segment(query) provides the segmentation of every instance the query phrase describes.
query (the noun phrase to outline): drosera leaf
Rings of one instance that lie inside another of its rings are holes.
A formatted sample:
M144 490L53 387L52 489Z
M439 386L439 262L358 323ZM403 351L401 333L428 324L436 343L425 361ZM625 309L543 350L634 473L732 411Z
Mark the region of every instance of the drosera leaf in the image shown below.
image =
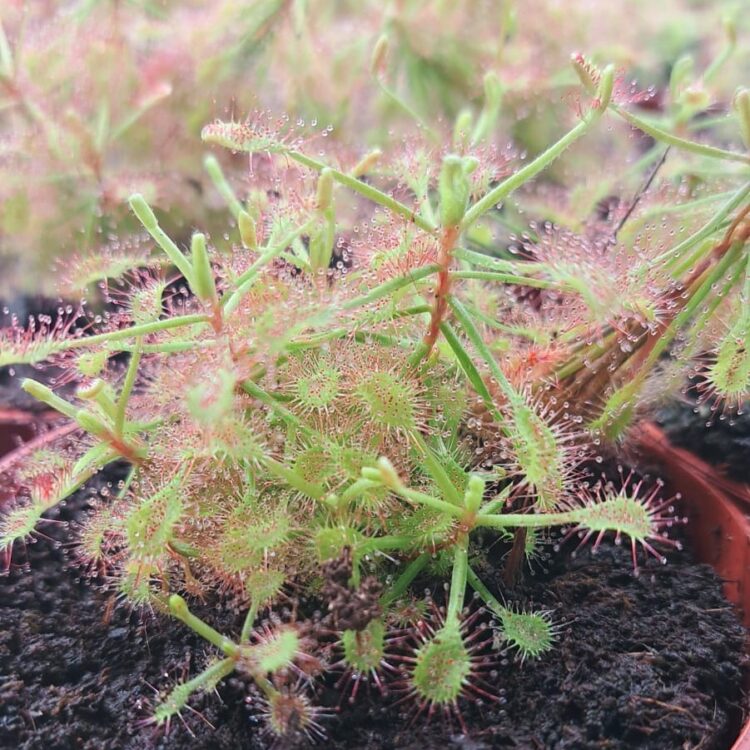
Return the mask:
M61 292L69 296L78 295L100 282L111 279L119 279L127 274L146 267L151 268L168 265L166 259L152 255L150 249L142 248L136 248L130 251L117 253L104 251L97 253L92 253L80 258L73 264L65 268L61 282Z
M277 598L281 592L286 581L286 576L284 572L277 570L265 568L259 568L252 571L246 575L243 582L245 591L255 606L259 609L265 607Z
M158 726L165 724L168 726L172 718L177 715L185 708L191 695L197 691L208 692L214 689L219 682L235 670L236 662L234 658L227 658L213 662L209 667L188 681L177 684L157 706L154 711L151 721Z
M24 482L29 487L30 501L13 507L0 518L0 551L9 563L13 545L18 542L24 542L32 538L39 523L43 521L43 514L66 499L85 484L101 466L97 462L78 471L71 470L69 464L61 464Z
M558 506L564 492L567 474L566 453L555 431L547 422L510 383L493 356L467 310L457 298L451 296L450 303L461 326L477 352L484 361L507 401L511 419L502 420L492 399L487 391L491 412L500 423L499 428L505 432L517 462L522 479L535 493L535 502L541 511L549 511Z
M242 646L238 667L241 671L245 671L258 678L263 677L268 674L273 674L291 667L300 649L300 638L296 628L290 625L283 625L277 627L264 629L254 635L254 643Z
M334 168L297 150L301 145L301 139L291 137L283 126L275 132L256 122L239 123L218 121L204 127L201 133L202 141L216 144L237 152L282 154L319 173L328 168L332 178L337 182L360 194L428 232L433 233L436 228L433 223L408 206L398 201L388 194L350 174Z
M14 365L29 364L27 365L37 364L45 360L57 350L53 341L38 341L31 343L14 343L7 341L0 341L0 367L4 367Z
M522 661L528 658L538 658L552 648L556 635L556 630L549 611L532 611L528 612L516 611L502 604L489 590L474 571L470 567L467 577L468 582L490 610L501 622L502 630L496 639L496 648L502 644L517 649Z
M125 529L130 554L137 559L149 562L157 560L165 553L184 511L184 471L180 471L175 477L151 495L142 499L130 510L125 519Z
M548 612L542 611L517 612L505 607L502 613L498 613L502 626L502 632L503 640L510 646L517 649L522 661L528 658L537 658L541 656L552 648L555 640L555 631Z
M18 504L5 513L0 520L0 552L3 558L3 568L7 568L10 564L13 548L15 544L28 541L32 536L44 513L47 509L42 503L32 503Z
M281 120L275 129L261 123L260 118L256 118L255 122L249 121L245 123L217 121L205 126L201 132L201 138L204 142L218 145L236 152L283 154L287 153L298 145L290 138Z
M630 538L634 571L638 573L637 549L639 545L662 563L666 563L666 558L653 547L651 542L658 542L680 549L680 542L670 538L662 531L685 521L675 515L673 503L679 496L665 500L660 498L661 486L658 482L644 497L639 494L644 480L632 484L632 474L623 480L621 488L615 492L610 484L597 486L593 492L587 492L569 501L572 506L567 510L545 513L520 513L478 514L476 521L477 525L506 530L510 528L528 528L541 529L559 526L572 526L560 543L554 546L556 551L571 537L578 536L580 540L577 550L595 536L593 552L597 550L608 533L615 533L615 543L619 545L624 537Z
M425 463L425 468L446 500L456 505L461 506L463 501L462 493L454 484L443 465L439 457L427 444L421 434L415 433L413 438Z
M667 563L667 558L650 544L654 541L680 549L682 543L669 537L662 531L684 521L675 515L673 502L680 497L664 499L660 498L661 486L658 482L644 497L639 494L644 480L631 483L632 473L615 493L610 485L598 485L593 496L583 498L581 506L572 510L568 514L574 526L566 534L561 543L574 536L581 538L576 551L595 536L592 552L596 551L608 532L615 534L615 544L619 545L624 537L629 538L630 542L634 572L638 574L637 546L642 547L647 553L663 564Z
M564 494L566 482L566 455L555 431L535 410L525 403L519 403L513 407L512 418L509 422L509 441L515 456L521 475L521 481L534 490L534 506L542 512L551 511L559 505Z
M256 602L275 595L285 580L275 571L266 571L263 566L264 561L278 553L291 537L292 533L291 520L287 508L283 505L276 508L251 508L240 506L229 516L222 532L210 554L212 558L216 558L218 568L229 574L250 574L246 586L252 585L255 593L250 592Z
M53 322L31 318L27 327L22 327L14 318L11 325L0 329L0 367L24 364L38 364L48 359L63 349L65 345L66 336L70 336L70 330L78 315L76 314L68 317L59 317Z
M741 408L743 404L750 396L750 308L747 301L744 308L719 343L705 374L706 381L703 387L709 394L717 397L722 402L730 407Z
M369 674L377 672L381 667L385 655L386 639L386 628L384 622L380 619L372 619L362 631L346 630L342 633L341 640L343 651L343 659L346 665L352 669L356 674Z
M444 627L418 649L415 656L415 664L411 679L412 685L420 700L441 706L454 704L462 693L472 671L471 655L465 643L464 638L459 628L448 628Z
M164 281L155 280L134 290L128 300L128 307L134 324L139 325L155 322L163 315L163 295L167 285Z

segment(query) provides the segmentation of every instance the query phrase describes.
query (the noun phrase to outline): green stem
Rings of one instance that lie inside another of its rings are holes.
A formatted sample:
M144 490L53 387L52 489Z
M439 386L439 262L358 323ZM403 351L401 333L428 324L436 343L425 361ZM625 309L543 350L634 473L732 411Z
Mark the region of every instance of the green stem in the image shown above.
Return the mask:
M449 302L461 326L471 342L487 365L492 376L498 384L511 405L517 404L521 398L503 373L478 330L471 319L470 315L459 300L451 295Z
M367 323L366 319L353 322L349 327L338 328L322 333L312 335L306 338L293 340L286 345L286 352L292 352L299 351L317 347L329 341L351 336L352 330ZM387 346L397 346L409 347L414 343L407 339L397 339L373 331L363 330L357 330L353 335L354 340L364 344L375 341ZM397 318L420 313L425 311L416 309L412 312L395 313L392 317ZM425 305L427 312L432 308Z
M265 456L262 461L269 472L284 481L290 486L307 496L315 500L321 500L325 493L324 487L318 484L314 484L306 480L293 469L289 468L269 457Z
M131 355L119 400L116 407L114 423L115 436L122 437L123 430L125 422L127 405L134 386L141 357L142 352L141 347L142 342L139 337L136 341L136 347Z
M125 479L122 486L118 490L116 495L117 499L123 499L126 495L131 485L134 480L137 473L137 470L135 466L131 466Z
M143 354L157 354L178 353L186 351L194 351L202 349L209 349L216 345L217 341L213 339L203 341L188 340L180 341L170 341L157 344L124 344L117 347L119 351L134 352L138 350Z
M750 155L738 153L684 139L658 127L629 112L615 103L611 103L610 108L618 115L634 127L649 135L656 140L679 149L707 157L738 162L750 165Z
M504 506L510 493L513 488L511 484L505 488L497 495L488 501L480 510L480 515L486 515L495 513Z
M422 304L420 305L416 305L394 312L391 319L398 319L431 312L432 307L427 304Z
M445 620L445 627L458 624L465 597L468 571L468 536L463 536L456 545L454 553L454 559L450 591Z
M372 489L383 486L378 482L367 479L361 478L357 480L341 493L340 498L342 502L347 503L359 496Z
M221 680L233 672L237 663L235 658L228 657L211 665L195 677L183 684L182 687L186 692L191 693L202 688L206 685L214 685Z
M508 611L506 607L502 605L498 599L493 595L473 570L469 567L467 578L469 584L479 595L492 612L501 618Z
M387 86L376 76L376 80L382 92L410 117L414 119L435 144L440 142L440 138L436 132L428 125L418 113L403 100L391 89Z
M740 187L719 210L703 227L671 249L655 257L651 262L652 267L657 267L663 262L673 258L679 259L683 252L710 236L719 228L726 217L746 200L750 194L750 181Z
M204 166L212 181L217 190L227 204L232 214L236 220L244 207L235 194L232 188L227 180L219 163L215 156L209 154L204 159Z
M286 155L301 164L319 172L326 168L330 169L331 174L336 181L411 222L429 233L434 233L438 228L407 206L394 199L389 195L366 183L352 176L296 151L286 151Z
M358 550L359 556L376 551L403 550L409 549L414 543L414 538L410 536L387 535L368 539Z
M549 334L541 330L537 330L504 324L492 318L481 311L475 306L464 301L464 305L469 313L476 319L493 329L515 336L528 339L535 343L549 343L550 339Z
M46 404L57 411L71 419L76 420L79 409L53 392L49 387L31 378L26 378L21 381L21 388L27 393L39 401Z
M671 204L654 204L640 211L637 218L641 224L654 217L659 217L666 214L677 214L685 212L690 213L696 209L723 200L729 199L734 193L734 191L726 191L719 193L708 195L681 203ZM634 229L628 227L628 231L622 230L621 233L632 234Z
M437 511L453 517L459 517L463 516L464 512L462 508L425 493L419 492L401 484L392 487L390 487L394 492L412 503L429 507Z
M473 224L479 217L504 200L513 192L534 177L554 161L571 145L586 133L600 119L602 111L598 109L592 109L585 118L580 121L565 135L527 165L498 185L479 200L466 212L461 223L461 231Z
M243 624L240 637L240 645L248 642L251 633L253 625L257 618L259 607L258 600L252 600L244 621Z
M153 239L162 249L189 284L192 290L194 285L193 280L193 271L191 263L180 249L161 227L152 209L140 194L134 194L129 200L131 208L143 226Z
M113 423L116 416L118 407L117 406L106 388L103 388L94 398L95 403L99 406L103 414L110 419Z
M519 276L489 271L459 271L451 273L451 277L455 279L475 279L493 281L499 282L505 284L511 284L543 289L555 288L556 289L560 287L558 283L523 276Z
M474 389L481 397L490 411L498 422L503 421L486 386L471 357L466 350L453 329L446 321L441 324L441 331L451 349L452 349L461 368Z
M421 452L425 467L437 487L442 493L444 498L454 505L459 506L463 505L463 497L453 483L437 457L427 444L422 436L419 432L414 431L411 436L413 440Z
M239 646L229 639L224 636L199 618L191 613L184 599L180 596L176 594L172 594L169 598L168 602L170 613L206 640L211 643L231 657L236 657L240 652Z
M547 269L548 265L544 263L527 261L512 261L477 252L463 247L459 247L455 249L453 254L455 258L466 261L474 265L487 267L505 273L531 273L538 271Z
M251 380L247 380L242 382L242 387L247 393L271 408L276 414L286 422L306 435L312 435L313 431L301 422L297 416L287 409L263 389Z
M722 67L732 55L736 47L736 42L730 39L724 46L720 52L709 65L704 72L702 77L705 84L710 83Z
M384 610L400 597L405 592L416 577L424 568L429 561L431 556L427 553L423 553L412 561L388 589L381 599L381 606Z
M83 337L61 341L55 351L64 351L81 347L86 347L102 343L107 344L124 339L133 338L165 330L201 323L209 323L209 317L203 314L185 315L133 326L129 328Z
M125 133L134 125L151 109L170 94L166 94L153 96L149 97L143 105L136 108L125 117L103 140L102 146L108 143L116 143L121 140Z
M599 343L585 348L576 356L567 361L553 372L558 380L562 380L579 371L584 365L584 361L594 359L609 351L614 341L617 341L617 332L606 333L602 333Z
M715 241L705 240L698 246L691 251L680 257L674 258L672 262L668 262L664 264L669 270L672 278L679 280L693 268L694 268L714 249Z
M505 529L510 528L545 528L576 523L580 521L580 514L578 510L553 513L494 514L480 513L476 518L476 526Z
M226 315L231 314L254 283L261 269L268 264L275 258L283 253L295 239L309 230L317 221L313 218L294 229L285 236L277 243L265 251L236 281L234 291L224 296L220 303L224 308Z
M417 282L429 276L438 272L441 267L437 264L431 264L419 268L412 271L406 276L394 278L375 287L365 294L361 296L351 299L343 303L340 307L345 310L349 310L369 304L392 293Z

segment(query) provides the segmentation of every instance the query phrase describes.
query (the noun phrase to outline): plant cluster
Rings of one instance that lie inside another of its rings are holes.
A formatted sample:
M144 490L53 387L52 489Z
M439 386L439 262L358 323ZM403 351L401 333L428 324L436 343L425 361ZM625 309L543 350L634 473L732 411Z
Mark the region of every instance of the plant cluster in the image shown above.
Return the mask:
M215 122L203 128L203 141L250 155L251 179L247 194L239 197L214 161L211 168L232 215L231 241L217 250L204 233L194 232L187 247L173 241L142 194L131 195L130 207L145 231L143 242L160 250L102 284L117 305L93 321L9 326L0 337L0 364L56 365L77 385L74 396L27 378L23 389L62 414L75 432L36 451L15 474L24 491L0 522L0 545L7 553L43 530L46 512L115 461L127 462L128 477L93 509L79 533L76 554L130 605L169 614L205 638L219 654L200 674L176 686L154 710L154 722L166 725L185 708L193 692L210 690L235 671L253 682L270 734L321 735L314 684L327 670L343 670L342 684L387 683L420 713L456 716L462 696L493 697L483 678L496 649L514 648L525 659L551 648L556 631L549 613L511 609L494 596L479 574L484 538L506 536L513 544L506 577L512 581L522 558L535 555L541 534L554 528L597 548L608 533L630 545L636 570L640 548L660 560L676 517L672 501L638 480L601 481L596 463L623 448L634 426L667 385L678 389L683 372L699 372L708 390L731 408L746 401L750 382L749 153L695 140L677 125L644 119L627 106L631 96L610 66L602 69L577 54L572 61L582 87L579 117L571 129L535 158L526 160L491 145L503 96L497 76L487 75L482 108L458 112L453 132L355 155L327 143L325 130L304 129L288 118L257 112L245 122ZM722 179L698 194L665 186L615 208L615 222L575 233L542 223L519 240L515 252L494 252L492 229L506 203L575 143L616 117L654 139L641 168L682 156L696 169L725 164ZM188 603L217 593L245 612L240 632L221 632L192 612ZM298 592L319 598L329 610L322 623L263 616ZM409 586L424 572L448 582L446 598L431 608L412 598ZM735 120L750 147L750 92L740 91L735 98ZM686 238L673 240L673 221L692 227ZM484 609L466 607L468 590L473 590ZM334 649L319 633L333 633Z

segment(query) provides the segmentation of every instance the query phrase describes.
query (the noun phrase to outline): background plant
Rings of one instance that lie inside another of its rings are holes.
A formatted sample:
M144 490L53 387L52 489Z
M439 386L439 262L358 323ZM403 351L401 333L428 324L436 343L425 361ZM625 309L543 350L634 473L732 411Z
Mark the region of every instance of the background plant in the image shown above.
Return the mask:
M192 223L200 223L220 248L225 227L218 196L193 144L203 124L213 118L267 109L336 129L331 138L381 149L399 134L430 133L432 139L465 108L481 104L484 71L494 70L502 90L501 124L519 147L535 155L558 136L555 123L567 117L577 97L575 77L563 64L573 49L586 49L600 62L614 61L626 76L655 87L649 106L660 110L672 63L678 61L676 81L683 128L703 127L705 118L690 117L711 107L725 107L748 72L747 56L736 53L745 20L735 2L699 3L671 0L655 9L640 1L626 9L618 6L544 0L518 7L514 2L332 2L328 0L264 0L243 8L232 2L122 2L84 0L31 2L11 0L0 15L2 59L0 70L0 216L1 294L7 302L21 291L55 293L59 280L54 261L74 255L88 260L62 290L69 299L81 281L98 282L105 273L141 259L147 249L138 245L137 227L124 208L124 199L136 189L165 213L166 228L181 241L188 239ZM601 129L546 174L552 184L576 184L562 207L560 193L519 209L560 222L576 225L613 186L595 177L590 166L612 151L634 159L640 144L621 129ZM516 197L505 207L506 220L517 227L528 223L516 216ZM234 178L244 179L244 160L228 158ZM724 138L732 136L719 117L711 125Z

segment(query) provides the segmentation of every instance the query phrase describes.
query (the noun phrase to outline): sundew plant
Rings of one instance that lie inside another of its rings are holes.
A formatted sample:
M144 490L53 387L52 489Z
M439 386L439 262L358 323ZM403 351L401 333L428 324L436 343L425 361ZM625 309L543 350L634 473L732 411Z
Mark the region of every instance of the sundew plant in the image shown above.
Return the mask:
M492 73L484 80L484 105L458 114L452 134L406 138L374 152L332 146L327 130L261 111L239 122L214 122L203 128L203 142L249 156L243 195L210 159L211 173L227 203L230 248L218 252L200 231L183 248L169 236L141 193L128 201L155 252L105 286L114 304L106 315L17 322L1 332L0 365L54 365L64 373L50 385L26 378L23 388L66 418L65 439L41 441L12 472L22 492L0 521L0 543L9 564L44 527L46 513L114 461L128 466L126 478L94 507L77 533L76 556L118 593L124 605L172 616L204 638L216 654L205 670L165 694L152 713L155 724L168 726L198 691L209 691L234 672L251 681L270 735L323 735L315 688L333 671L355 696L363 681L390 691L418 714L440 713L462 724L460 701L494 699L486 674L497 650L516 649L522 662L554 647L554 616L505 606L480 576L488 539L509 539L505 578L510 583L549 529L597 548L607 535L630 546L636 572L648 555L662 560L677 513L656 483L604 481L597 468L603 456L618 456L651 406L691 374L727 414L747 400L750 378L749 154L693 136L683 125L699 107L675 81L675 107L661 120L641 118L616 73L575 55L572 62L582 84L576 125L533 159L493 145L503 86ZM639 165L649 180L607 223L573 232L543 222L516 239L515 253L494 245L490 229L515 191L534 197L532 182L571 146L619 119L648 136L651 145ZM683 184L653 187L658 167L681 160L702 174L721 173L697 194ZM243 614L237 631L196 616L197 602L219 598ZM750 92L742 90L734 98L733 122L746 147L750 145ZM426 607L410 588L421 575L446 583L445 597ZM325 615L274 616L287 601L318 600ZM692 227L683 239L675 239L674 222Z

